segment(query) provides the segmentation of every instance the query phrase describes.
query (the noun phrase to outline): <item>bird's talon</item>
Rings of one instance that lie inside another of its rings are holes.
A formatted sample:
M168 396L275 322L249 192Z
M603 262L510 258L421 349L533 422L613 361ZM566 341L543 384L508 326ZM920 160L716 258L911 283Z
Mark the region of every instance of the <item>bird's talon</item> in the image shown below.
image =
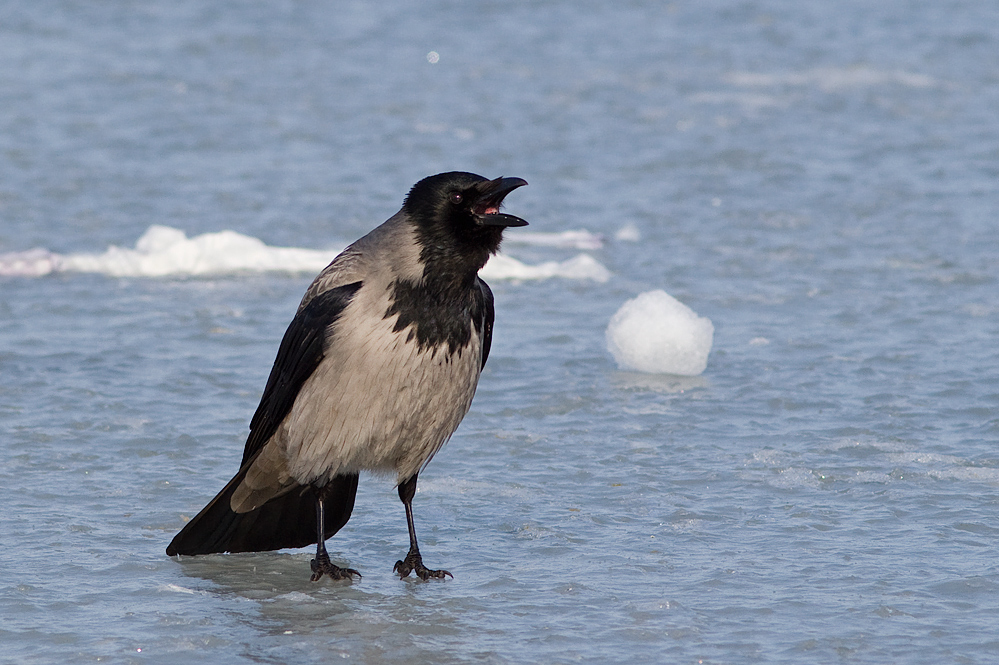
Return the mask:
M425 567L419 554L410 553L404 560L397 561L393 569L397 573L399 574L401 579L408 577L410 573L415 572L416 576L425 581L431 578L438 579L443 579L447 576L453 579L453 575L449 571L443 570L432 570Z
M352 580L355 575L359 581L362 577L358 571L350 568L341 568L331 563L327 557L321 557L318 559L312 559L310 563L313 574L310 579L313 583L319 581L324 575L328 576L333 580L341 580L345 579Z

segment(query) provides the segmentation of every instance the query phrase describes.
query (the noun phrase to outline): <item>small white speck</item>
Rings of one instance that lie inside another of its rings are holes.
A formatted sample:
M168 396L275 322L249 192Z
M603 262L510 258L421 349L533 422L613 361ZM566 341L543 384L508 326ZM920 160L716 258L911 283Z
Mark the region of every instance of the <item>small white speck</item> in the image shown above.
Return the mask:
M438 52L434 51L430 51L426 56L427 61L431 64L435 64L439 62L440 56Z
M615 239L620 241L637 242L641 239L641 235L637 227L633 224L629 224L619 229L615 235Z

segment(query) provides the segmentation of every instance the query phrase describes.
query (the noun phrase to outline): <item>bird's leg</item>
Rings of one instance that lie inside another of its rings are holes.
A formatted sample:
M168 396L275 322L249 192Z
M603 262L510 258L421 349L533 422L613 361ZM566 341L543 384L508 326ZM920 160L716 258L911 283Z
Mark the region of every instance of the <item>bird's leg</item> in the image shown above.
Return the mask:
M317 545L316 558L310 561L313 574L310 581L316 582L321 579L324 574L334 580L351 579L355 575L360 579L361 575L358 571L348 568L340 568L331 563L329 556L325 547L325 530L324 491L318 490L316 502L317 528Z
M396 562L393 570L403 578L407 577L411 572L415 572L418 577L425 581L431 578L442 579L446 576L454 577L448 570L430 570L424 566L418 547L413 515L412 504L417 484L417 475L414 475L398 486L399 496L405 507L410 541L410 550L404 559Z

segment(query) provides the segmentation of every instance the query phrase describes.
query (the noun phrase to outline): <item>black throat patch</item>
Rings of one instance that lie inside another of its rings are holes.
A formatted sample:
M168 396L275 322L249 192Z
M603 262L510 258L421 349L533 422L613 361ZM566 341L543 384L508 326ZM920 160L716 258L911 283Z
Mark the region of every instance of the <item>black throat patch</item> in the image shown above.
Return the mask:
M477 283L477 277L473 276L471 284L452 284L447 287L435 288L434 284L416 283L406 280L396 280L391 287L391 303L383 318L399 316L392 331L399 332L409 329L407 341L417 340L420 351L435 351L447 345L448 355L459 353L469 345L473 327L480 335L485 309L484 297Z

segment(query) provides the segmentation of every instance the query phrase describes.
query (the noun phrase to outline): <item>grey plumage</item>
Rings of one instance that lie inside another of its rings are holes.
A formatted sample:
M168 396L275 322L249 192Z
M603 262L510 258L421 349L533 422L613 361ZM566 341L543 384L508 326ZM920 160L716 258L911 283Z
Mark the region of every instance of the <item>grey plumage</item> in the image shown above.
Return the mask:
M237 476L171 541L167 554L254 551L318 544L312 579L360 575L330 563L323 543L350 518L359 471L394 474L406 510L411 546L408 556L395 566L402 577L413 571L425 579L451 574L424 568L416 541L411 504L419 471L448 440L468 410L489 351L493 320L493 296L477 272L498 248L504 227L525 225L524 220L498 212L504 196L527 182L516 178L489 180L473 174L454 172L428 177L413 187L399 212L345 250L311 283L283 340L253 420Z

